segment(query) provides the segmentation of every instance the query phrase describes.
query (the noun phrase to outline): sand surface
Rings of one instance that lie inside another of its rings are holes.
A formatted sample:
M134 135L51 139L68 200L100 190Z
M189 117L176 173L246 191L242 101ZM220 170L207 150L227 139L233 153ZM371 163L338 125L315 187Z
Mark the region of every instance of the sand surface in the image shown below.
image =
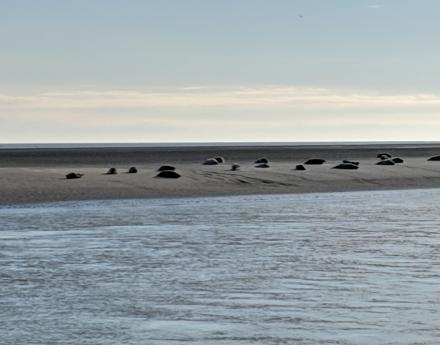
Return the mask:
M431 188L440 187L440 162L428 162L427 158L440 154L440 145L383 145L365 145L261 146L224 147L102 148L60 149L0 149L0 204L9 204L53 201L122 198L192 197L229 195L322 192L388 189ZM163 179L155 177L157 168L164 163L174 165L182 176L178 179ZM393 166L377 166L376 153L389 152L394 156L403 158L406 163ZM294 171L295 166L310 158L324 158L328 162L319 166L307 166L307 171ZM341 170L331 169L343 159L360 161L360 170ZM226 164L214 166L205 166L201 164L205 159L219 155L224 156ZM264 156L270 160L270 169L259 169L253 165L254 160ZM67 180L63 177L71 171L85 174L79 180ZM110 166L118 169L118 175L104 175ZM140 169L138 174L125 173L131 165ZM238 171L230 171L231 163L239 163L242 168Z

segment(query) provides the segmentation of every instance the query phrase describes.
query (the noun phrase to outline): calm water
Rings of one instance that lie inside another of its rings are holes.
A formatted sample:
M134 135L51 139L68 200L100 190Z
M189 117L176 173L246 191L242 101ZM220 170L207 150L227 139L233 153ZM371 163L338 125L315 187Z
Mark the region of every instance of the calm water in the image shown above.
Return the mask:
M440 142L436 141L413 141L409 142L395 141L357 141L343 142L327 141L323 142L303 141L304 142L299 141L295 142L204 142L152 143L26 143L4 144L0 143L0 150L5 149L38 149L77 148L106 148L143 147L147 148L166 147L220 147L259 146L269 147L272 146L290 146L294 147L299 146L313 147L314 146L361 145L365 147L381 145L394 145L400 147L411 147L421 145L439 145Z
M440 344L440 189L387 192L373 192L193 199L142 200L65 203L0 209L0 344L11 344L297 344Z

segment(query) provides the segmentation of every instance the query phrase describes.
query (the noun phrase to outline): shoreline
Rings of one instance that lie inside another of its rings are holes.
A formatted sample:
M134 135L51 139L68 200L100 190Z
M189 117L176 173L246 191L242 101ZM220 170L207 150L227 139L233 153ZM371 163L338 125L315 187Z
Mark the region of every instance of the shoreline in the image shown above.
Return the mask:
M66 204L72 204L84 202L94 202L129 201L152 200L152 201L190 199L198 200L196 199L219 198L240 197L263 196L267 196L306 195L310 194L319 195L332 194L336 193L340 194L362 192L392 192L417 190L422 191L427 190L435 190L440 189L440 185L439 187L411 187L393 188L371 189L352 189L348 190L326 191L286 192L264 193L231 194L205 195L188 196L184 195L178 196L134 197L98 198L70 199L43 201L19 202L5 204L0 202L0 209L26 208L33 207L41 207Z
M24 204L67 201L125 199L200 197L240 195L287 194L436 188L440 188L440 162L428 162L427 158L440 154L440 145L410 144L382 145L374 144L368 145L326 145L301 147L295 146L224 146L131 148L31 149L0 149L0 205L10 206ZM182 177L178 179L156 179L157 169L161 164L173 164ZM392 166L376 166L376 155L381 152L389 152L394 156L403 158L405 163ZM360 161L360 170L339 170L331 168L345 159ZM326 160L326 164L315 166L306 166L307 171L295 171L295 166L310 158L322 158ZM225 157L227 163L214 166L207 166L200 164L206 159L218 155ZM263 156L269 159L270 169L255 168L253 161ZM83 178L76 180L65 180L64 175L72 171L84 174ZM139 174L126 174L127 168L135 165L139 170ZM117 168L119 172L116 176L103 174L111 167ZM230 171L231 163L238 163L242 167L237 171Z

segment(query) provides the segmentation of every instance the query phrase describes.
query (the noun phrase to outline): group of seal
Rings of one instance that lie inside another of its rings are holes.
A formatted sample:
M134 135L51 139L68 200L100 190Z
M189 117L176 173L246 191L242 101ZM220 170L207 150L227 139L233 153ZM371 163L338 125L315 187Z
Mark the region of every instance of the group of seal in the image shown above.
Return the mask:
M384 152L385 153L380 153L376 156L379 160L375 165L390 166L404 163L403 159L399 157L393 157L390 153ZM162 165L158 170L156 177L165 178L179 178L182 176L175 171L175 167L171 165ZM360 162L348 160L343 160L342 163L336 165L332 169L356 170L359 169ZM297 164L294 170L301 171L305 171L306 169L304 165L323 165L327 160L320 158L312 158L307 160L302 164ZM202 164L205 165L217 165L225 163L225 159L221 156L218 156L206 159ZM257 168L270 168L269 161L266 157L262 157L254 161L254 166ZM65 179L79 179L85 175L83 174L75 172L71 172L65 175ZM118 174L117 168L111 167L104 175L113 175ZM129 174L134 174L138 173L138 169L132 165L127 172ZM232 163L230 171L236 171L240 169L240 165L236 163ZM440 156L433 156L428 159L428 161L440 161Z
M66 180L67 179L79 179L83 177L85 175L81 173L71 172L65 175ZM108 171L103 175L114 175L118 174L118 172L116 168L112 167L108 169ZM135 174L139 171L138 170L137 168L133 166L134 167L130 167L127 172L129 174Z
M254 163L256 168L270 168L269 161L265 156L254 161Z
M107 175L114 175L118 174L118 172L116 168L112 167L104 174ZM126 173L131 174L136 174L138 172L137 168L133 166L134 167L130 167Z
M359 165L360 163L356 161L344 160L339 164L333 167L333 169L340 169L351 170L355 170L359 169Z
M375 164L377 165L381 165L390 166L397 164L401 164L405 162L404 161L402 158L397 157L393 157L391 154L387 153L379 153L377 156L378 160L379 159L381 160Z
M175 167L170 165L162 165L158 170L157 169L158 173L155 177L170 178L177 178L181 177L181 175L175 171ZM81 178L85 175L84 174L76 173L77 172L72 172L65 175L66 180L67 179L77 179ZM103 175L114 175L118 174L118 172L116 168L112 167ZM128 169L127 173L130 174L134 174L138 173L138 169L137 168L133 166Z
M227 161L221 156L217 156L215 157L206 159L202 164L203 165L218 165L223 164ZM233 163L230 170L233 171L237 171L240 169L240 165L236 163Z
M156 177L163 178L172 178L177 179L175 178L180 178L181 176L178 172L174 171L177 169L173 166L169 165L162 165L158 170L158 175L157 173Z

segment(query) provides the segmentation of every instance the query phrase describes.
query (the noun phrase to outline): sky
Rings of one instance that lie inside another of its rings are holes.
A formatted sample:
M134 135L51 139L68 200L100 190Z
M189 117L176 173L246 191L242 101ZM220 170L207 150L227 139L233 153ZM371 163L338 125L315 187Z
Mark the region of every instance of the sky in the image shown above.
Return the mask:
M0 143L63 142L120 142L359 141L440 141L440 20L440 2L436 0L249 0L77 0L73 1L45 0L0 0Z

